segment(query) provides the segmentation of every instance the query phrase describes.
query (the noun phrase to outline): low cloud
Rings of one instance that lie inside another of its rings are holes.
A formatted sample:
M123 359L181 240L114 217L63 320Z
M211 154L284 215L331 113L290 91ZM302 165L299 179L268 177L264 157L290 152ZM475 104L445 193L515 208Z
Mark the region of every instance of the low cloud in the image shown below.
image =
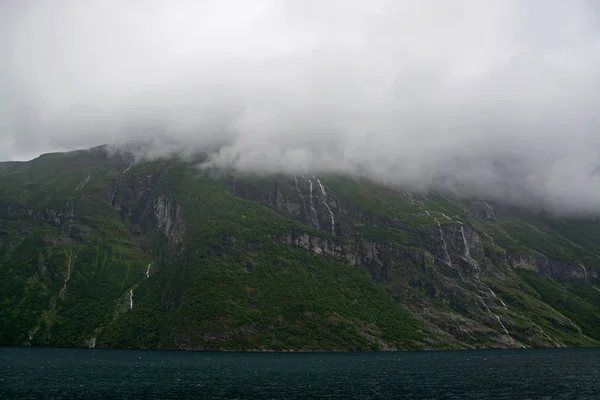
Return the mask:
M22 159L47 151L144 141L156 144L149 154L158 155L178 150L188 154L214 148L210 163L246 170L273 172L342 172L358 174L417 189L440 189L568 212L600 212L600 7L594 0L418 1L371 0L367 1L259 0L255 1L69 0L21 2L17 0L0 2L0 158Z

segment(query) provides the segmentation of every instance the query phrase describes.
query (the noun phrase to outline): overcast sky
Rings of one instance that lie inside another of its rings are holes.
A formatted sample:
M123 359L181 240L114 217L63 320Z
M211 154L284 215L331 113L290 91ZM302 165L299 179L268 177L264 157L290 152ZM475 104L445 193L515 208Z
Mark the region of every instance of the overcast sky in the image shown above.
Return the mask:
M421 188L441 186L492 198L528 202L539 201L567 211L600 211L600 2L593 0L250 0L0 0L0 160L30 159L43 152L81 148L107 143L168 139L188 151L219 145L221 149L213 161L243 169L300 172L308 170L358 172L390 182Z

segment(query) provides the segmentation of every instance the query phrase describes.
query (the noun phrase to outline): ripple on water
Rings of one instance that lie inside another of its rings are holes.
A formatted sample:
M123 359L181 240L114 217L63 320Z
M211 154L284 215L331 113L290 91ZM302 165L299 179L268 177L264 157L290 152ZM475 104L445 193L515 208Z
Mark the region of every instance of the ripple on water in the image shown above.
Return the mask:
M0 398L31 399L45 398L62 399L122 398L133 399L211 398L216 399L346 399L350 398L371 399L535 399L594 399L600 392L600 350L590 349L502 350L439 352L381 353L300 353L267 354L172 352L88 349L0 348Z

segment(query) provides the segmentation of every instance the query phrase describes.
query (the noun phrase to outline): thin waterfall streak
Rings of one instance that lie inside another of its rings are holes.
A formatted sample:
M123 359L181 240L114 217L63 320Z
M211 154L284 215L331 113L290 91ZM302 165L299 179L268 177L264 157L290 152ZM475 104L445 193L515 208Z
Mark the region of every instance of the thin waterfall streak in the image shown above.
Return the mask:
M484 306L488 313L494 316L502 328L504 332L513 342L518 343L523 347L525 347L511 337L510 333L502 321L500 317L500 316L495 313L493 313L489 307L480 295L477 295L481 302Z
M581 264L578 265L582 268L582 269L584 273L584 276L586 283L589 282L588 277L587 270L585 266Z
M556 340L551 338L543 329L543 328L532 321L532 324L539 329L540 332L542 337L544 337L551 342L552 342L558 347L561 345Z
M305 197L302 193L299 186L298 180L296 176L297 175L293 175L295 185L299 198L301 209L299 212L301 217L303 211L306 215L306 206ZM312 219L312 209L311 211L311 221Z
M114 202L116 195L120 182L121 181L117 180L115 187L112 193L111 200L111 205L114 205Z
M328 197L325 188L318 177L317 179L313 174L313 176L317 181L320 187L321 192L324 198L324 204L328 211L330 215L331 221L331 231L334 236L335 234L335 221L334 214L330 207L328 203Z
M416 203L414 199L410 193L409 192L405 190L404 193L405 191L405 196L410 200L413 205Z
M498 315L494 314L499 323L503 329L505 333L506 334L510 336L509 332L506 327L503 323L501 319Z
M122 173L123 176L126 172L127 172L132 168L134 164L130 164Z
M309 200L310 204L312 221L315 228L317 229L321 228L319 226L318 216L316 208L314 207L313 190L313 183L309 178Z
M68 260L67 270L67 274L65 278L64 283L60 290L58 295L59 297L63 294L67 287L67 284L70 279L71 275L72 257L72 253L71 251Z
M459 268L457 268L453 267L450 256L448 251L447 244L444 237L443 231L441 225L437 219L435 217L435 221L438 227L441 241L442 241L442 248L443 248L446 260L446 264L450 267L456 269L462 281L464 282L465 280Z
M463 223L459 222L460 226L461 235L463 240L463 244L465 249L464 252L464 256L471 266L478 268L479 266L478 262L470 256L470 251L468 243L464 232Z
M508 262L507 258L507 254L506 250L496 244L493 238L487 232L483 232L483 234L487 236L490 240L493 246L498 248L503 252L503 256L504 262Z

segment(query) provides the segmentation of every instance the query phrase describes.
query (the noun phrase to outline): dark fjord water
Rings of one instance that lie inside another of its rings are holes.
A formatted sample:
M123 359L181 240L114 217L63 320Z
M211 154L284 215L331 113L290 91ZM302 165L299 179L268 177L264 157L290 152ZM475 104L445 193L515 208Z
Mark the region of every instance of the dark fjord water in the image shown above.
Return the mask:
M151 399L209 398L214 399L403 399L600 399L600 349L514 350L390 353L357 353L277 354L219 353L68 349L0 348L0 399L102 399L106 398Z

